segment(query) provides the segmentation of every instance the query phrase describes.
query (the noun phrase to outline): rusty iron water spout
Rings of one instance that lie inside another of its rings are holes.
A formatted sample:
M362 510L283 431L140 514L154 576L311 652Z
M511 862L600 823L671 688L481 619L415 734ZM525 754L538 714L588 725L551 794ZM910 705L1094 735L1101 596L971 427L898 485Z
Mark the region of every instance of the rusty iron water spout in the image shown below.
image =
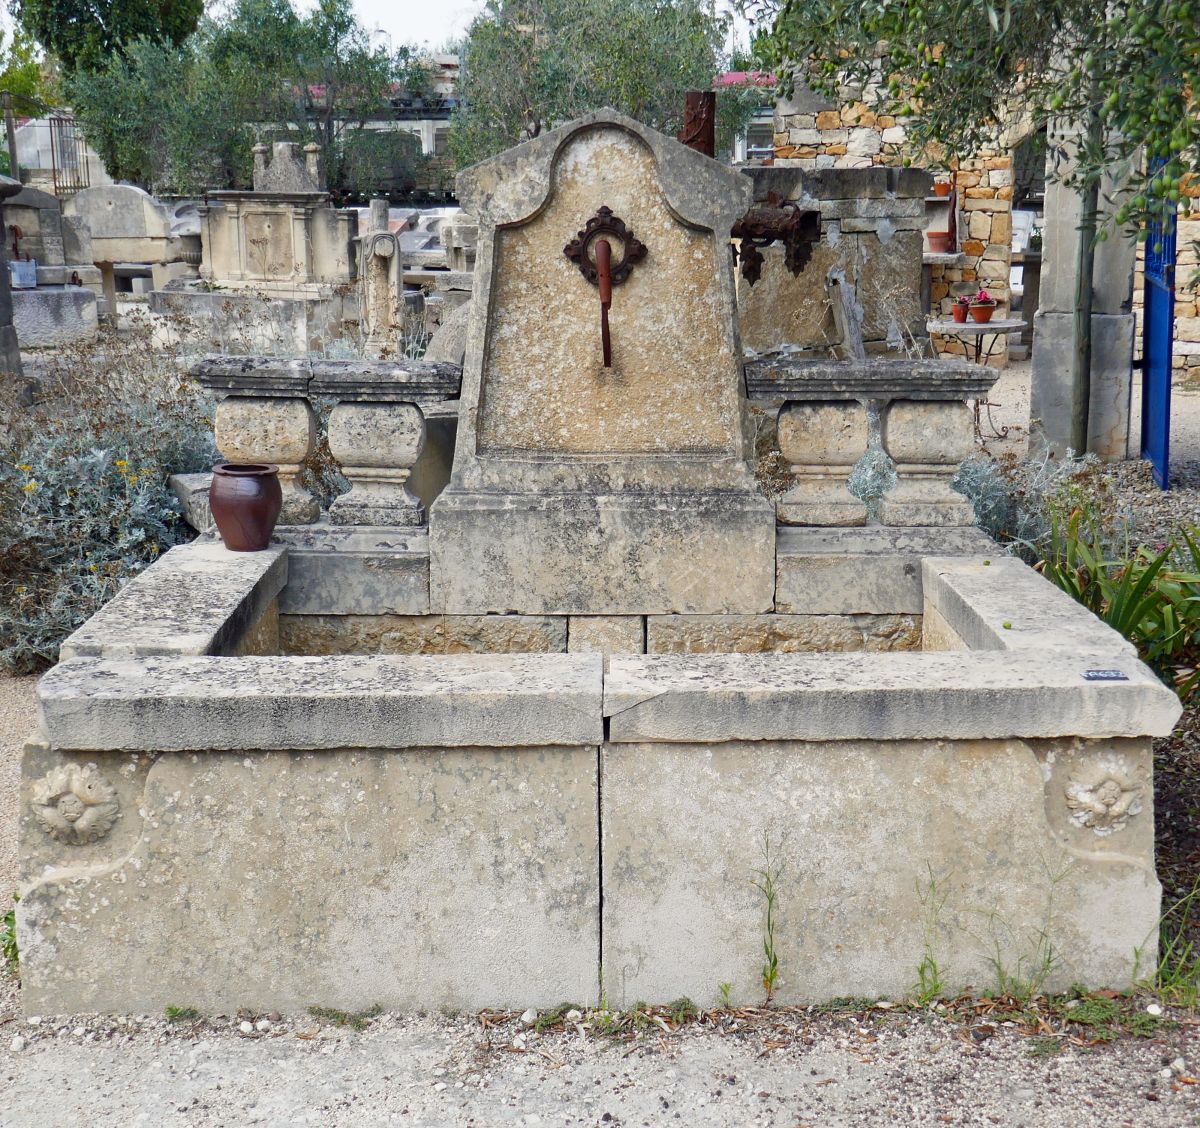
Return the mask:
M609 318L612 294L611 245L607 239L601 238L595 243L595 250L601 311L601 333L603 362L604 368L611 368L611 344Z
M604 368L612 368L612 356L609 320L613 286L623 283L629 276L635 265L645 258L648 249L634 235L631 229L606 206L601 206L596 213L564 248L564 255L577 266L587 282L598 287L601 307L601 339Z

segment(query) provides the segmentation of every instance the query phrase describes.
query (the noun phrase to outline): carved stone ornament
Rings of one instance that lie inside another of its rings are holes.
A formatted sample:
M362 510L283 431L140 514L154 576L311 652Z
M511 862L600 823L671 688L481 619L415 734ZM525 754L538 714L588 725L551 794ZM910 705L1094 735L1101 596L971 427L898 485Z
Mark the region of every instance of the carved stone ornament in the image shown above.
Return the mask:
M119 802L115 789L92 763L85 767L72 763L54 769L33 785L30 803L32 811L48 834L58 841L70 844L84 844L97 841L105 836L119 816Z
M613 252L611 279L613 286L623 283L636 265L648 254L645 245L635 238L631 229L606 206L601 206L596 213L564 248L564 255L577 266L587 281L594 285L598 285L598 273L593 246L601 237L609 239Z
M1098 836L1106 836L1122 830L1131 818L1142 810L1141 786L1118 772L1105 769L1098 772L1073 776L1065 788L1065 796L1071 819L1076 825L1093 830Z

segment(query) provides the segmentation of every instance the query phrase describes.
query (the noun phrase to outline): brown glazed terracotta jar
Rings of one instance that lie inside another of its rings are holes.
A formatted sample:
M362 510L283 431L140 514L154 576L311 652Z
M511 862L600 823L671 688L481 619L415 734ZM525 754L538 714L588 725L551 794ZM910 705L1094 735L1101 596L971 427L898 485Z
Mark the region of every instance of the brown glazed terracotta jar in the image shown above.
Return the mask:
M226 547L233 551L259 551L267 548L282 507L282 495L277 466L264 464L220 463L214 466L209 502L214 521Z

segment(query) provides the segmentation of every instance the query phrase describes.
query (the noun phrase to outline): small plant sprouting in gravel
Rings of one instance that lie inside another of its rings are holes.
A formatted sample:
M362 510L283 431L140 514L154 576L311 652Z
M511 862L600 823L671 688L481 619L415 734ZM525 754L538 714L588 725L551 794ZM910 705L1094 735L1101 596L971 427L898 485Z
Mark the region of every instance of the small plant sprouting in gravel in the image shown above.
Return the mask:
M683 996L668 1004L666 1008L667 1014L671 1021L677 1026L693 1021L699 1016L699 1010L688 997Z
M728 1010L732 1009L731 998L732 983L728 982L723 982L718 984L718 988L720 992L722 1009Z
M15 905L20 899L18 893L12 893L13 906L3 916L0 931L0 953L8 970L12 974L17 974L19 966L19 955L16 936L15 913Z
M338 1009L319 1006L310 1006L307 1011L312 1017L334 1023L335 1025L349 1027L357 1031L365 1030L370 1025L370 1020L383 1013L383 1007L376 1005L360 1012L348 1012Z
M781 872L777 857L773 853L769 833L763 832L763 866L752 880L752 884L762 894L765 901L765 914L763 941L764 961L762 968L762 983L766 994L764 1005L769 1007L778 981L779 963L775 932L778 892L776 884Z
M174 1005L168 1005L165 1009L165 1018L172 1023L199 1021L202 1017L201 1012L195 1008L188 1006L182 1007Z

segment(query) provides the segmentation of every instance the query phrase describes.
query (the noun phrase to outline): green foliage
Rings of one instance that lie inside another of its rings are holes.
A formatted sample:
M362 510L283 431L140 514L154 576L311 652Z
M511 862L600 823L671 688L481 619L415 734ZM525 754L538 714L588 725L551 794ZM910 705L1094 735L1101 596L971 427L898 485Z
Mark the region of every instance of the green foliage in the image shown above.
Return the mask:
M18 113L35 114L44 108L47 94L41 64L38 60L36 43L18 26L9 33L0 27L0 90L13 96L14 110Z
M1200 1005L1200 954L1189 926L1200 906L1200 876L1194 882L1190 891L1163 912L1158 925L1158 962L1145 985L1160 994L1166 1001L1193 1009Z
M201 1019L202 1015L196 1008L188 1006L181 1007L176 1005L167 1005L164 1013L167 1020L173 1023L180 1022L194 1022Z
M179 375L174 356L151 349L147 333L105 334L93 342L59 351L43 386L44 398L30 409L16 404L12 381L6 391L9 426L0 436L0 671L29 672L56 660L59 642L165 550L192 537L166 482L171 473L204 469L215 460L207 400L199 388Z
M880 0L758 0L750 6L773 23L754 43L759 55L781 75L797 75L812 88L839 99L853 91L908 120L915 149L931 144L962 158L996 145L998 126L1020 123L1030 132L1045 127L1056 149L1066 128L1086 137L1075 170L1063 179L1081 189L1122 165L1133 173L1133 193L1112 212L1117 222L1142 226L1146 219L1176 207L1186 175L1200 173L1200 0L1120 0L1106 5L1084 0ZM1142 152L1168 161L1162 172L1148 178L1141 166ZM880 44L886 44L887 62L880 63Z
M19 967L19 955L16 934L16 927L15 906L20 900L19 894L14 892L12 896L13 904L0 919L0 956L3 960L10 974L17 974Z
M781 868L768 833L764 831L763 842L763 863L751 882L762 895L765 903L765 916L763 928L763 943L764 961L761 971L762 984L765 991L765 1006L770 1005L778 981L779 963L775 932L778 892L776 884L781 873Z
M1114 552L1105 549L1098 519L1090 509L1078 508L1064 517L1054 516L1048 551L1039 567L1045 576L1133 643L1142 659L1175 688L1186 702L1193 695L1200 680L1200 545L1197 529L1179 531L1187 555L1181 559L1173 542L1156 551L1141 547Z
M60 59L67 72L103 68L114 55L122 52L128 44L143 38L159 43L179 45L194 31L203 12L203 0L105 0L95 3L84 0L13 0L13 11L25 31Z
M608 105L654 128L673 135L681 126L685 92L694 89L709 89L724 64L723 46L728 32L728 17L718 16L702 0L490 0L470 28L463 54L462 107L452 121L450 146L459 167L480 161L587 111ZM718 148L729 147L733 134L745 125L763 96L756 87L718 94Z
M417 141L405 133L367 129L369 121L386 115L392 86L405 80L428 82L428 66L408 47L392 53L356 20L349 0L324 0L303 16L286 0L237 0L228 11L208 17L181 46L146 38L132 41L103 65L68 77L65 90L88 139L113 174L161 192L197 193L209 188L245 188L252 183L251 147L257 140L286 139L323 146L330 187L343 192L402 191L409 189L422 159Z
M370 1025L370 1020L383 1013L383 1007L376 1005L360 1012L348 1012L333 1008L318 1006L310 1006L307 1011L312 1017L331 1022L339 1026L345 1026L358 1031L364 1030Z
M912 990L918 1004L925 1006L945 994L945 988L936 954L936 943L941 923L942 915L949 893L945 881L939 882L933 872L932 867L927 864L927 879L923 882L917 881L917 891L922 907L924 938L923 952L917 968L917 981Z

